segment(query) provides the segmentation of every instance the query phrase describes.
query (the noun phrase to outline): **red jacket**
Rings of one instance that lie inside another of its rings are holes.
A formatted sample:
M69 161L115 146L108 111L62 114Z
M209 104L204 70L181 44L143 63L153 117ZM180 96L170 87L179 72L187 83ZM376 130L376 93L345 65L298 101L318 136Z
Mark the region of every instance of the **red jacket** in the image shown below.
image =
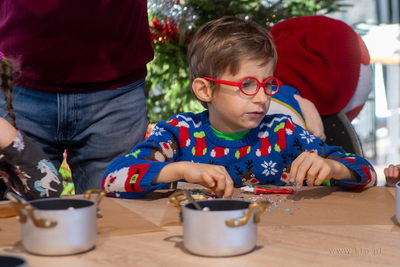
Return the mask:
M76 92L106 90L115 88L132 83L146 76L146 64L153 59L154 53L150 39L146 0L43 0L39 1L25 0L0 0L0 50L7 56L15 60L21 69L21 73L15 82L21 86L42 91L55 92Z

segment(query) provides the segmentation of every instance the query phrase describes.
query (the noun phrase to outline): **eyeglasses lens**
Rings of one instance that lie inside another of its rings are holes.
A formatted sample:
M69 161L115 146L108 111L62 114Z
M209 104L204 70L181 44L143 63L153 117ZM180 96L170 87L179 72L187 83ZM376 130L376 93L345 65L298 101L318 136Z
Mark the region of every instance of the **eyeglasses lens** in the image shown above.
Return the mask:
M244 80L243 80L241 84L241 88L244 93L250 95L255 94L258 88L258 81L252 78L248 78Z
M277 79L271 79L267 82L266 87L266 91L269 95L273 95L278 91L279 87L279 83Z
M248 78L244 80L243 80L241 84L241 88L244 93L250 95L256 94L256 93L258 89L258 84L259 84L257 80L253 78ZM269 79L265 86L265 90L268 95L272 95L276 93L278 89L278 81L275 79Z

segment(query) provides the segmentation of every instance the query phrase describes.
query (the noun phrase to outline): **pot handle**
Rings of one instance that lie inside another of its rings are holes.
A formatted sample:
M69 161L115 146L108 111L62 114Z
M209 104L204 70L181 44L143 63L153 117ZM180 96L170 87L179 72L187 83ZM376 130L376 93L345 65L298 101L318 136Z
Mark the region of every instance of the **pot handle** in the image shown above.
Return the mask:
M91 194L98 194L96 201L97 205L97 217L99 218L103 218L102 213L98 207L101 201L106 194L105 190L99 189L89 189L85 191L85 196L83 196L87 199L90 199Z
M33 211L34 209L32 205L31 205L23 199L20 198L20 197L13 193L9 192L6 196L10 201L11 199L10 206L11 206L15 208L18 214L17 219L22 223L26 223L27 221L27 217L25 213L23 213L23 209L27 212L28 216L33 222L36 227L41 228L50 228L54 227L57 223L57 221L45 219L43 219L34 216Z
M238 218L226 220L226 225L229 227L238 227L246 225L248 221L251 217L253 213L254 208L258 208L257 214L255 216L255 223L257 224L260 220L261 215L265 212L266 208L272 203L268 201L261 201L259 202L255 202L249 205L248 213L245 216Z

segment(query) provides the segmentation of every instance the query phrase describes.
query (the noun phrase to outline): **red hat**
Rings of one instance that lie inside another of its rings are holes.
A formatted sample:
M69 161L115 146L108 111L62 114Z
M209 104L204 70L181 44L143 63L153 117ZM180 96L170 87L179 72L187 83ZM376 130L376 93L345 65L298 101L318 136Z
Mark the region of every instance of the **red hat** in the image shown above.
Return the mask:
M278 56L277 66L274 75L282 82L299 90L301 96L312 101L321 115L329 115L339 112L348 104L356 89L359 80L360 64L369 61L369 55L364 43L359 36L352 28L342 21L323 16L306 16L287 19L274 25L270 31L276 44Z

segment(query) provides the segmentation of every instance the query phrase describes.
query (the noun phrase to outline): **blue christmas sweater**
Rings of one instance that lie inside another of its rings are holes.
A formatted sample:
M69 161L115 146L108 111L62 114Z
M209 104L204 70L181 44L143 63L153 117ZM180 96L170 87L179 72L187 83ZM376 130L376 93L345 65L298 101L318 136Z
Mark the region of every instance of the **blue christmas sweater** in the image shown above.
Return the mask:
M219 165L224 166L237 187L248 184L265 184L286 185L289 181L288 177L291 164L299 154L305 151L316 153L325 158L336 160L353 170L361 177L361 182L342 181L331 179L330 184L359 189L376 185L376 174L371 164L365 159L356 155L347 153L339 147L331 147L307 131L293 123L290 117L283 114L267 115L257 128L252 129L243 139L231 141L219 138L213 132L208 119L208 110L198 114L186 113L175 115L168 121L161 122L156 125L146 142L141 143L134 147L130 154L118 158L110 164L103 177L102 186L108 196L126 198L137 198L157 189L166 189L168 184L152 184L153 179L165 165L180 161L186 161Z

